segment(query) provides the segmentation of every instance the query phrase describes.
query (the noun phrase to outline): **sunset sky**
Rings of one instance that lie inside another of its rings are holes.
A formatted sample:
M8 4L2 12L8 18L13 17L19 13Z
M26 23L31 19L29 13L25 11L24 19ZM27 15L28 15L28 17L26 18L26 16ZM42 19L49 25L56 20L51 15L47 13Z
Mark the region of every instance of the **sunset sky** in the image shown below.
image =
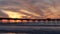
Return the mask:
M0 18L15 18L28 19L26 18L31 19L37 19L50 18L55 18L53 19L58 18L60 19L60 0L0 0Z

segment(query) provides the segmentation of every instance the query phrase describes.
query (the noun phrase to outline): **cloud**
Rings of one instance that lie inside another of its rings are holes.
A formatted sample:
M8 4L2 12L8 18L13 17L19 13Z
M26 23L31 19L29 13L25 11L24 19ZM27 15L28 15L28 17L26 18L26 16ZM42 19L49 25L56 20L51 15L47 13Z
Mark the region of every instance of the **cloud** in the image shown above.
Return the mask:
M16 11L17 10L19 12L17 9L21 10L20 9L25 9L31 12L38 13L40 15L45 17L46 15L50 15L51 14L52 15L52 12L54 14L60 15L60 14L58 14L60 10L60 0L0 0L0 9L7 9L8 10L12 9L13 11ZM3 16L3 14L4 14L4 16L8 16L2 12L0 11L0 15L2 15ZM54 10L57 10L56 12ZM47 14L45 15L45 14ZM16 9L16 10L15 9Z

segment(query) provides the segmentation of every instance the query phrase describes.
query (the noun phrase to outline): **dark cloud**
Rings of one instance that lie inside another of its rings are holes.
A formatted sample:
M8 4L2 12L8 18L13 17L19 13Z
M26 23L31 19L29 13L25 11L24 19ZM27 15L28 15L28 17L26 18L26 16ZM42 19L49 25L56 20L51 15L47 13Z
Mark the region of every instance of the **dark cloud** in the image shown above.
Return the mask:
M1 18L8 18L8 15L4 13L1 11L0 10L0 14Z

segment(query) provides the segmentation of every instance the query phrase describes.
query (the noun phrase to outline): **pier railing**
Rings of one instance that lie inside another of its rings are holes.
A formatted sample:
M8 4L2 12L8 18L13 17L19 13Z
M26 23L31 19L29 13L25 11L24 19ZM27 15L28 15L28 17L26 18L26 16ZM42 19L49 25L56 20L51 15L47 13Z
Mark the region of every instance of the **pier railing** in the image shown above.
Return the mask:
M0 22L10 22L8 23L13 22L36 22L47 21L45 22L52 21L56 21L54 22L59 21L60 21L60 19L23 19L11 18L0 18Z
M4 25L21 25L19 26L23 25L26 26L27 25L31 26L32 25L41 25L39 26L44 25L60 25L60 19L20 19L14 18L16 19L10 18L1 18L0 21L0 25L4 24L2 25L6 24Z

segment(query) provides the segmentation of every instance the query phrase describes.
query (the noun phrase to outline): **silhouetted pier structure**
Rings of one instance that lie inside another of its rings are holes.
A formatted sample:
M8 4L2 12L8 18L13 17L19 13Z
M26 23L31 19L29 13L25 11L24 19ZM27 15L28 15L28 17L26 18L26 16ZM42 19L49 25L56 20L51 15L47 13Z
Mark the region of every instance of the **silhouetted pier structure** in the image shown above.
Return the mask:
M23 20L29 21L30 21L30 20L34 22L35 21L60 21L60 19L48 19L50 18L46 19L24 19L12 18L0 18L0 20L18 20L25 21Z
M1 18L0 21L0 25L12 25L19 26L17 25L22 26L40 26L43 25L41 26L50 25L59 25L60 27L60 19L20 19L14 18L16 19L10 18Z

